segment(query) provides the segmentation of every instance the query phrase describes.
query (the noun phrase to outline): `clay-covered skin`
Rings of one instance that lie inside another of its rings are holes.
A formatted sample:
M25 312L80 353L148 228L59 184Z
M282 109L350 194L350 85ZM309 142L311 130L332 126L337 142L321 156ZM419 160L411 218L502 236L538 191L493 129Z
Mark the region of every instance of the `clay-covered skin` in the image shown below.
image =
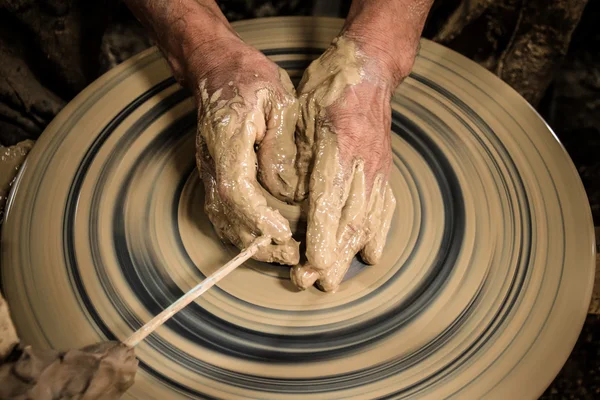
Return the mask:
M193 92L198 108L197 162L205 188L206 198L205 209L219 237L243 249L258 236L270 236L274 242L253 257L258 260L293 265L299 261L299 243L291 239L292 234L288 221L267 204L262 186L276 197L283 200L292 199L296 187L294 130L298 107L293 86L287 74L260 52L242 41L213 0L174 1L162 0L125 0L129 7L147 29L165 56L177 81Z
M195 92L198 109L197 162L205 189L205 211L221 239L228 241L240 248L245 248L258 236L270 236L274 243L264 247L253 257L257 260L292 265L299 263L299 243L293 239L288 221L276 210L268 206L260 184L277 198L286 201L293 199L297 181L295 166L296 150L293 133L298 114L298 105L293 85L285 72L257 51L242 48L199 81Z
M71 350L63 353L52 350L36 350L29 347L25 348L16 362L6 362L0 366L0 399L33 400L79 399L84 400L115 400L120 398L124 392L133 385L138 365L134 350L118 342L105 342L83 348L79 350Z
M317 283L323 290L334 292L342 280L354 256L359 252L364 261L375 265L381 257L396 202L390 187L387 182L392 160L390 138L391 112L390 99L395 86L393 78L362 54L353 41L341 36L333 41L329 49L307 69L299 86L300 115L296 136L298 150L297 167L300 177L295 199L299 202L308 197L306 248L307 264L293 267L291 275L293 281L301 290Z
M376 228L371 221L377 203L385 210L385 204L395 201L386 183L391 163L390 131L391 115L390 101L392 92L412 67L421 31L432 0L353 0L341 35L322 56L307 69L300 88L302 111L295 139L293 129L297 103L289 78L261 53L243 43L228 23L215 2L208 0L170 2L166 1L126 0L133 11L153 35L166 57L178 81L194 91L199 110L198 161L206 191L206 211L220 237L244 248L257 236L264 235L273 237L273 246L254 257L259 260L295 264L299 261L298 243L292 239L289 224L278 212L268 206L258 182L279 200L300 202L308 196L307 265L294 268L292 275L301 288L317 280L325 290L335 290L342 278L344 267L333 267L337 263L346 263L347 255L360 251L367 262L376 262L380 257L382 241L374 232L389 226L383 219ZM370 211L349 218L346 203L356 194L349 189L356 175L364 176L364 201L356 207ZM380 188L373 190L376 178L381 180ZM381 201L370 200L377 195Z

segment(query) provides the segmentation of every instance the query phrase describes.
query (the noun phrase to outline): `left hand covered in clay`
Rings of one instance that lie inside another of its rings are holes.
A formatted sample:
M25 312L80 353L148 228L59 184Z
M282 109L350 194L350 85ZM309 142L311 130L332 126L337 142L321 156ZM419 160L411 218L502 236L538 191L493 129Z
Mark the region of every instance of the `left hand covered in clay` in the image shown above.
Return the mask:
M296 135L298 150L297 166L301 174L312 166L310 175L301 176L296 197L298 201L308 196L306 251L307 263L293 268L291 276L297 287L304 289L316 283L324 291L336 291L357 252L367 264L375 264L380 260L396 204L388 179L392 163L391 138L391 96L399 82L407 75L410 68L399 74L393 74L394 69L379 60L374 60L363 53L355 41L342 35L333 41L329 49L306 70L298 90L301 114Z
M226 43L218 48L221 58L212 69L206 68L207 63L204 59L198 64L209 70L196 80L198 87L194 90L198 109L197 163L205 188L205 210L220 237L241 249L250 245L256 237L265 235L274 239L272 243L261 248L254 258L261 261L293 265L299 261L299 243L293 239L288 221L276 210L269 207L260 183L275 197L284 200L293 195L297 178L293 166L295 150L293 135L298 109L294 86L286 72L259 52L238 40ZM212 55L213 60L218 59L219 55ZM202 67L195 70L201 72Z

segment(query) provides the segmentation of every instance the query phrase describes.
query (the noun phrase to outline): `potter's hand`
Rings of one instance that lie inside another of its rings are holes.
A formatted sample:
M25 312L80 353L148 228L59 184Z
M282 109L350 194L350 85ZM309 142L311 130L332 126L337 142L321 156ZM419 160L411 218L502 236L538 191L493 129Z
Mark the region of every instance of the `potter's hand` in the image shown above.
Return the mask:
M398 82L382 64L373 63L362 54L353 40L341 36L334 41L328 50L307 69L299 87L301 111L297 132L299 171L306 171L311 164L313 170L299 183L298 200L308 195L307 264L292 268L292 279L299 288L307 288L316 282L324 291L335 291L344 277L354 256L359 252L365 263L374 264L380 260L395 207L395 199L388 181L392 160L390 137L391 112L390 98Z
M299 244L292 239L288 221L268 206L257 178L269 192L280 199L292 198L297 179L294 169L295 150L293 135L298 108L294 89L287 75L257 50L245 44L234 31L214 0L124 0L134 13L147 28L167 59L177 80L192 91L198 107L197 161L205 188L205 209L219 236L241 248L248 246L257 236L270 236L274 243L261 249L253 258L293 265L299 261Z
M8 362L0 366L0 399L34 399L47 400L73 398L95 400L118 400L124 392L133 385L138 365L134 350L118 342L105 342L76 350L72 350L65 352L59 352L52 350L37 350L29 347L19 350L20 354L17 360L13 362Z
M198 106L197 161L205 188L205 209L219 236L244 249L258 236L265 235L272 237L274 243L259 251L253 258L263 261L295 265L299 259L299 244L291 238L291 232L288 221L277 211L269 207L257 179L257 165L259 180L270 193L282 200L293 198L297 178L294 167L295 149L293 132L296 124L298 108L294 87L285 71L281 69L258 51L237 40L223 44L217 54L205 54L211 58L220 57L217 62L211 61L212 67L204 73L199 74L196 81L195 98Z
M410 71L414 62L422 29L433 0L353 0L340 36L320 58L311 64L304 76L299 88L301 111L296 137L298 148L297 166L300 174L312 168L309 176L299 180L298 200L308 196L307 265L293 267L292 279L298 287L305 288L317 282L324 291L336 291L353 258L359 251L364 261L370 264L377 263L381 257L395 206L395 199L388 183L391 161L390 133L391 115L390 99L393 92Z

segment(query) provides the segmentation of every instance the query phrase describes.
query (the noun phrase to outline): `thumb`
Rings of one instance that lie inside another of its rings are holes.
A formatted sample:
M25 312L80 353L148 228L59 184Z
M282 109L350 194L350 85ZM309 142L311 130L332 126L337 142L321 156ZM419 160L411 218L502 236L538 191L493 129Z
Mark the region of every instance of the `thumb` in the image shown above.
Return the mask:
M290 95L285 95L285 100L271 99L265 107L266 131L263 139L258 146L257 158L258 166L258 179L262 186L277 199L289 203L293 202L294 196L298 182L298 178L295 166L296 154L296 147L294 133L298 116L298 102L296 98Z

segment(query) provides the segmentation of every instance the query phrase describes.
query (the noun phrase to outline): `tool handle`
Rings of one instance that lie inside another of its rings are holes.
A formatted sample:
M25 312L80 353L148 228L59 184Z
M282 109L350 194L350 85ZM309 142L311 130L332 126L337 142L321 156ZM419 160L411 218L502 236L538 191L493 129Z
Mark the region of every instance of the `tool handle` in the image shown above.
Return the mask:
M211 275L197 285L176 301L131 335L124 343L126 346L133 347L153 332L178 312L204 293L227 275L254 255L258 250L260 246L271 242L271 237L262 236L258 238L247 248Z

